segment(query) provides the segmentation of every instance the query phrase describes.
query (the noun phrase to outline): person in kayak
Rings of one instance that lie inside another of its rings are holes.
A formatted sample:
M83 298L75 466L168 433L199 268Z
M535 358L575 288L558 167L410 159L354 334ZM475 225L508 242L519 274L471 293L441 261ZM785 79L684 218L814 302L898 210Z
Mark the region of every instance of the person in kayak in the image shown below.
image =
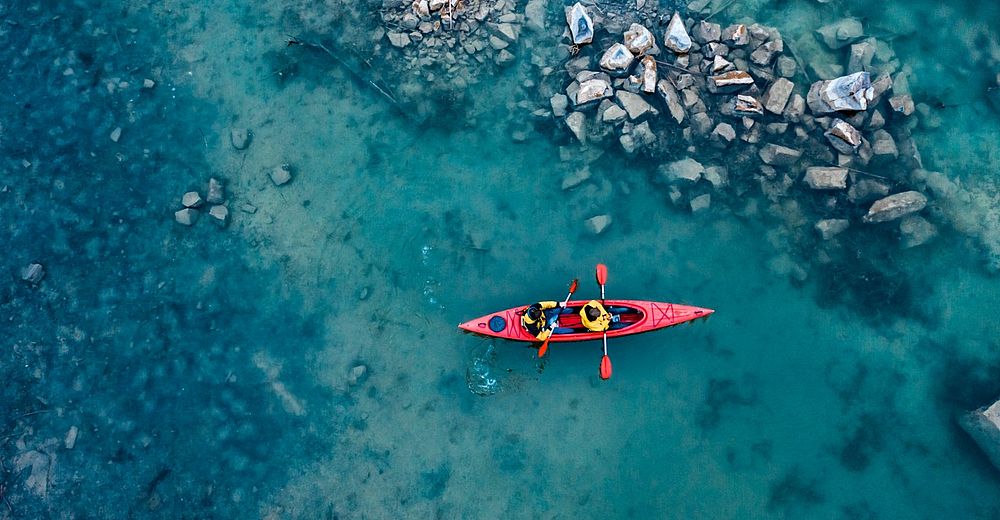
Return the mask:
M596 300L591 300L581 309L580 313L582 324L589 330L595 332L602 332L609 329L612 321L612 315L605 309L601 303Z
M525 309L522 315L522 325L526 331L534 336L540 341L545 341L552 333L554 324L557 320L559 312L552 310L566 306L564 302L548 301L541 301L533 304Z

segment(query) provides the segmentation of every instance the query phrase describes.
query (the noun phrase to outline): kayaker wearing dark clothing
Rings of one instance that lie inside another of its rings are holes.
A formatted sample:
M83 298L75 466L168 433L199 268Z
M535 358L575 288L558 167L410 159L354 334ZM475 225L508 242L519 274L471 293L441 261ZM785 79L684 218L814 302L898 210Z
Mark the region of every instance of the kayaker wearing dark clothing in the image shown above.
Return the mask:
M596 300L591 300L581 309L580 314L582 323L588 330L596 332L602 332L608 330L612 321L612 315L605 309L601 303Z
M541 301L533 304L525 309L522 315L522 324L525 330L534 336L540 341L545 341L552 334L553 324L556 320L558 313L554 312L545 312L560 307L564 307L566 303L553 301Z

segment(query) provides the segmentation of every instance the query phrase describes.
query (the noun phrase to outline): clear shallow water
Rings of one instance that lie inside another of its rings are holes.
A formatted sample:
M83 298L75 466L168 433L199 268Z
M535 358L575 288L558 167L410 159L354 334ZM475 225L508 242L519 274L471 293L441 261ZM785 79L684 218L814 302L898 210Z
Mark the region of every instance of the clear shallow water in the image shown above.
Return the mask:
M297 32L302 5L173 4L7 7L5 41L10 56L1 145L6 283L1 294L4 381L0 433L6 517L485 517L656 516L677 517L997 517L997 473L955 425L954 416L996 397L996 279L985 274L976 243L950 232L929 247L900 251L891 232L860 232L846 244L854 259L810 269L806 281L791 283L786 266L800 255L764 199L749 193L759 211L717 209L697 217L670 208L663 188L649 181L655 165L609 153L591 165L592 180L570 193L557 190L567 167L549 133L533 133L526 143L512 143L509 124L522 116L509 100L527 69L515 66L465 96L477 116L471 121L445 103L427 123L417 126L321 55L281 54L285 35ZM581 297L596 294L590 270L600 260L611 267L610 295L678 301L717 308L710 322L612 342L615 378L598 381L599 344L556 346L543 364L524 346L497 343L495 369L504 390L488 398L470 393L465 375L485 341L455 333L458 321L530 300L560 296L571 277L582 278ZM852 7L874 27L917 27L893 42L901 61L914 68L913 96L972 96L985 76L958 45L939 43L949 26L971 31L998 15L986 9L893 3L877 13ZM961 178L984 198L995 197L997 115L978 101L941 111L942 127L915 132L928 166ZM845 6L786 3L733 4L719 21L749 16L794 36ZM209 175L225 179L233 211L228 229L213 227L207 217L190 229L171 221L183 191L205 188ZM44 497L14 467L19 453L44 452L52 464ZM326 23L362 48L367 26L333 6ZM582 220L605 211L615 216L611 229L596 239L583 231ZM33 260L45 264L47 275L37 288L21 282L19 270ZM276 189L265 173L284 161L294 165L294 182ZM229 127L251 127L254 140L244 153L231 149ZM275 64L296 61L296 74L280 82L274 76ZM970 72L952 78L932 76L943 65ZM368 372L352 385L349 370L361 362ZM63 440L72 425L81 431L72 450ZM158 81L150 92L137 89L144 76ZM929 19L940 19L942 29L922 32ZM107 138L116 125L124 128L118 144Z

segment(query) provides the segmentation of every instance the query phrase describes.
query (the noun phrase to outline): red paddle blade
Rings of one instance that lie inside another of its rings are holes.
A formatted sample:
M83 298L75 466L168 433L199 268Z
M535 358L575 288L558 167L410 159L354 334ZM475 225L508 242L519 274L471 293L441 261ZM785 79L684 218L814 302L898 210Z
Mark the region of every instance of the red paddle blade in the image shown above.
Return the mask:
M602 358L600 366L600 375L601 379L606 380L610 378L612 374L612 367L611 362L609 356L605 355Z
M575 292L577 288L578 284L578 279L573 279L573 280L569 288L569 291L571 294Z
M605 285L607 280L608 274L607 266L602 263L598 263L596 269L596 278L599 285Z
M538 352L538 357L540 358L544 356L547 351L549 342L549 339L546 339L542 344L539 349Z

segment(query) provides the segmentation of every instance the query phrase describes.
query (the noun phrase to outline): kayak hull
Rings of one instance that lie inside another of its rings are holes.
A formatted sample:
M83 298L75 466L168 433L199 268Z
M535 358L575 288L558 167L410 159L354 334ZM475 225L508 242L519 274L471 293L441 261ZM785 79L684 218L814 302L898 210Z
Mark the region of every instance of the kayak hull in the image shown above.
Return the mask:
M608 300L603 301L604 305L612 314L615 320L607 334L608 338L644 333L669 327L707 317L715 311L705 308L671 303L637 300ZM489 314L460 324L459 328L472 333L514 341L537 342L537 339L526 331L521 324L521 317L527 306L520 306ZM562 309L558 319L559 325L551 336L550 342L567 342L597 340L603 339L603 333L586 330L581 324L578 310L590 300L569 301L566 309Z

